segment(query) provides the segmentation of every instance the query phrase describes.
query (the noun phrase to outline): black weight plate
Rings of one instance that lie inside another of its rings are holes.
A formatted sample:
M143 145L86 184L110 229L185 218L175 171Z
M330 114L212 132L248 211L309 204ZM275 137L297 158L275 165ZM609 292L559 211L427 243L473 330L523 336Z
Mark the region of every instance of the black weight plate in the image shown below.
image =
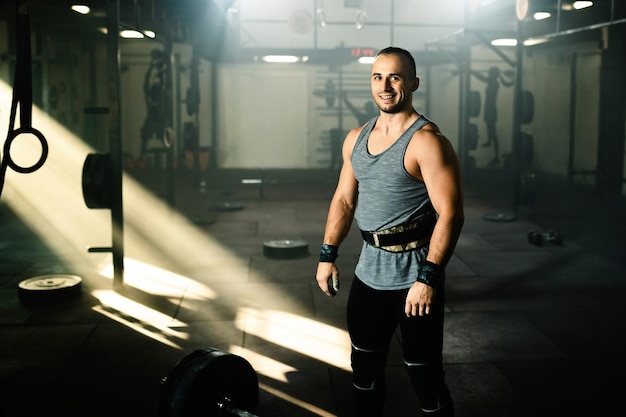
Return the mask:
M111 181L111 173L112 169L110 155L108 154L93 153L87 155L83 166L82 177L82 186L83 196L86 206L92 209L111 208L111 190L112 186Z
M215 223L216 219L212 217L202 216L200 217L191 217L190 220L191 221L196 224L201 225L209 225Z
M213 210L226 212L229 211L237 211L242 210L244 206L243 205L242 203L234 202L215 202L211 208Z
M56 274L50 275L38 276L21 281L18 285L18 295L20 300L25 306L32 307L45 306L55 302L64 301L81 294L82 280L80 277L74 275Z
M487 221L500 222L513 222L518 220L518 217L513 213L488 213L484 215L483 216L483 220Z
M208 417L222 415L216 404L228 399L231 406L249 412L254 412L257 406L259 393L257 376L251 365L243 357L213 349L197 349L181 360L163 381L159 406L159 417Z
M294 259L308 255L308 242L303 240L290 240L284 239L282 240L271 240L263 242L263 252L266 257L276 259Z

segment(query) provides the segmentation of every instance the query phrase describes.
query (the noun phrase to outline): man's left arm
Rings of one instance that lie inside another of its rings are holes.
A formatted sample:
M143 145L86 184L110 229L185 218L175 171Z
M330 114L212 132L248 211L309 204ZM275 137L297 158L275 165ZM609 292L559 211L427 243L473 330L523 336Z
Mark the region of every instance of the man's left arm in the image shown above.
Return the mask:
M427 260L443 268L446 266L454 250L463 226L464 221L462 188L459 164L455 151L447 138L437 132L428 132L423 138L418 156L418 162L421 175L428 191L431 202L438 215L437 221L431 238Z
M439 216L432 234L425 266L420 272L416 282L410 290L406 300L405 313L410 316L429 314L431 305L435 295L437 284L437 280L451 257L461 232L464 221L462 189L459 164L454 150L448 139L435 129L418 131L413 150L417 163L419 177L424 181L434 208Z

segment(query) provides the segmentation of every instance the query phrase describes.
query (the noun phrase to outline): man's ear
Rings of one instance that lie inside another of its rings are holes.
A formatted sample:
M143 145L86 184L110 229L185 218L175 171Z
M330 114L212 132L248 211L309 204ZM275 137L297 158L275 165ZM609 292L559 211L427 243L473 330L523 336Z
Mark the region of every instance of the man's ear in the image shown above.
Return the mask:
M416 91L418 89L420 80L418 77L416 77L413 82L412 89L412 91Z

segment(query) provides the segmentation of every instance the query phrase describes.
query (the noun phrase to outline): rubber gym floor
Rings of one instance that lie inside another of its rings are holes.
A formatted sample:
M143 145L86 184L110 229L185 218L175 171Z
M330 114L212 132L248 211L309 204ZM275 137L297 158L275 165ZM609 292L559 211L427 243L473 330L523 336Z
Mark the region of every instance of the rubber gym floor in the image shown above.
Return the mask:
M26 215L0 198L0 417L105 417L182 415L171 404L163 406L163 398L194 399L215 416L215 396L245 397L246 382L256 375L259 394L255 414L261 417L353 416L349 360L350 342L345 330L344 310L361 241L355 226L340 249L341 292L333 299L322 295L313 279L329 201L337 178L337 171L237 171L178 172L173 179L161 171L134 171L125 183L136 182L142 191L124 191L124 288L114 290L110 253L88 252L85 245L106 246L111 222L107 210L63 210ZM458 417L608 416L623 408L626 339L624 306L626 283L624 200L601 197L595 190L538 176L535 201L513 209L508 177L494 170L476 172L465 187L465 226L448 269L444 353L445 370ZM416 416L417 403L409 388L396 338L389 355L387 417ZM177 385L182 376L173 372L187 356L204 349L237 355L252 366L252 375L240 366L210 366ZM80 289L64 299L53 285L40 299L18 285L29 279L79 277ZM552 229L564 235L563 243L532 244L527 237L532 229L540 234ZM285 242L285 259L266 256L267 242ZM306 250L297 256L288 251L298 247Z

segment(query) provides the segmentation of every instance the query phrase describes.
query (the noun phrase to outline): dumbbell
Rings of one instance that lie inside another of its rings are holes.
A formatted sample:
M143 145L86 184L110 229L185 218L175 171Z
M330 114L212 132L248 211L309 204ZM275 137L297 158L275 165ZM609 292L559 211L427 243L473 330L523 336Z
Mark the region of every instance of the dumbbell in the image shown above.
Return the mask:
M258 417L251 413L256 411L259 394L258 379L256 373L248 361L239 356L211 348L203 348L195 351L183 358L161 382L161 390L159 398L159 417L217 417L221 416Z
M527 236L529 242L535 245L540 246L544 244L551 243L558 245L562 245L564 238L562 234L553 230L549 230L542 233L530 230Z

